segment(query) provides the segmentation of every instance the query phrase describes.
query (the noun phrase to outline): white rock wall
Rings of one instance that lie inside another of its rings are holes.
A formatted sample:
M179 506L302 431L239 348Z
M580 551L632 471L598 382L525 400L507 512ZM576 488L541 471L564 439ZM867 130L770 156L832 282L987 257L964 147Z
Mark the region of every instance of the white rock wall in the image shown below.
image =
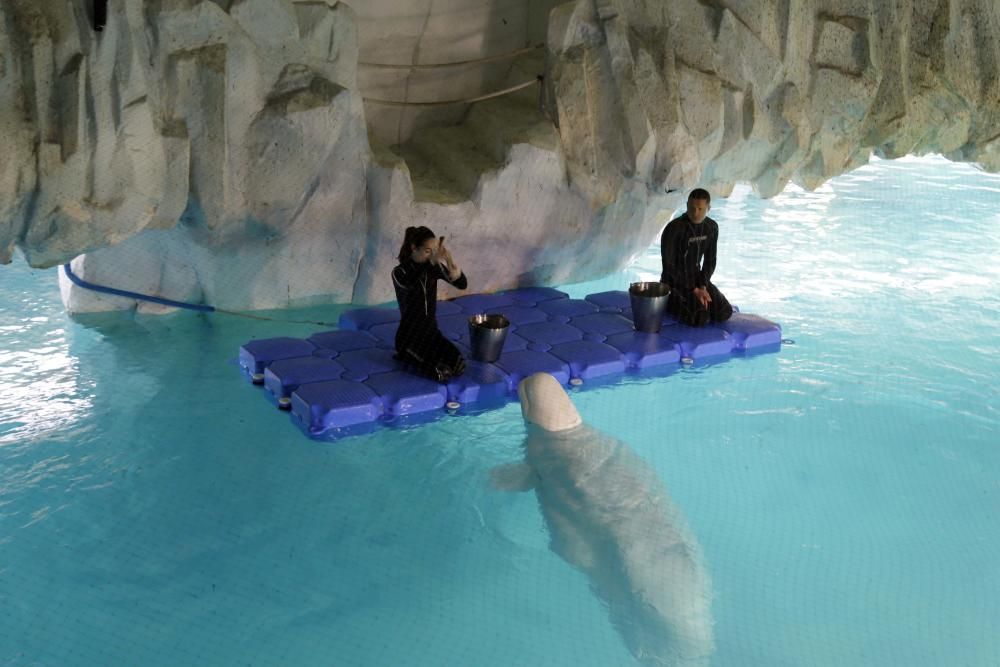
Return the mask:
M422 223L447 236L475 291L587 279L615 269L646 248L689 189L699 184L725 196L736 181L749 181L765 197L779 192L790 179L811 188L866 161L872 152L888 157L932 151L1000 170L1000 7L992 0L673 0L577 0L560 5L530 0L373 0L356 11L336 0L111 0L106 30L92 31L85 3L0 0L0 122L6 151L0 167L0 261L7 262L17 245L34 267L72 261L77 274L96 283L231 309L271 308L338 301L379 302L393 298L388 277L405 226ZM475 59L529 44L545 33L545 57L437 72L372 70L357 62L409 64ZM488 92L545 69L545 86L470 106L412 109L365 103L364 97L403 100L450 99ZM64 300L71 311L136 307L130 300L97 295L62 281Z

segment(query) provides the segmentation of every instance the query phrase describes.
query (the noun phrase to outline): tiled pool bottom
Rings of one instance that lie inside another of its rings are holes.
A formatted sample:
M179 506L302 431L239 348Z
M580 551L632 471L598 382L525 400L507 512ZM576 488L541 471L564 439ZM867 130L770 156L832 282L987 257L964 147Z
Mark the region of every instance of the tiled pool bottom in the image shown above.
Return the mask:
M494 364L470 360L465 374L444 384L416 376L392 355L399 314L396 307L361 308L342 313L338 329L314 334L305 339L284 337L249 341L240 348L240 365L247 377L262 380L272 404L290 408L292 419L310 434L333 438L366 431L383 421L415 415L431 418L436 411L497 406L516 398L517 384L534 372L548 372L565 385L583 386L594 380L612 380L624 374L664 370L705 358L781 349L781 327L761 317L737 312L729 321L700 328L687 327L666 315L659 334L634 331L628 292L619 291L600 292L577 300L553 288L522 288L495 294L475 294L437 303L439 329L470 359L469 316L485 312L503 314L511 324L501 354Z

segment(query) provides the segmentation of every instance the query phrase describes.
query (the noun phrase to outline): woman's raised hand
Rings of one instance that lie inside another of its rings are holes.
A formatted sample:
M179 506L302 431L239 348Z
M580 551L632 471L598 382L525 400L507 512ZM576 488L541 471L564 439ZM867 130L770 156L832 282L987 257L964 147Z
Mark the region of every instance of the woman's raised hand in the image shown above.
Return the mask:
M436 260L438 264L442 265L449 275L452 280L456 280L461 273L449 251L445 246L444 246L443 237L439 243L436 255Z

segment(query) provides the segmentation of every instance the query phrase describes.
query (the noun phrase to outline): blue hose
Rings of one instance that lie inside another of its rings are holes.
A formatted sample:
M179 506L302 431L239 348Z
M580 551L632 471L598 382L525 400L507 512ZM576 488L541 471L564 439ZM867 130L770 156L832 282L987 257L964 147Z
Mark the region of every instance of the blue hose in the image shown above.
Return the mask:
M85 281L72 272L69 262L63 265L66 276L76 285L83 288L102 293L161 304L167 306L188 309L203 312L215 312L216 309L212 306L200 304L193 304L176 301L159 297L141 294L95 284Z

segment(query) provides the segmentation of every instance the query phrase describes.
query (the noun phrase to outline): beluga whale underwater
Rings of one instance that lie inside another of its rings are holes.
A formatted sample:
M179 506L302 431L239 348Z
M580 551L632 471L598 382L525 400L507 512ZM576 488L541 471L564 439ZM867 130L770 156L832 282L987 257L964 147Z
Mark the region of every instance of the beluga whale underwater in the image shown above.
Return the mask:
M560 383L551 375L539 372L521 381L518 391L528 431L524 446L524 462L505 466L493 470L493 485L508 491L534 490L549 532L551 550L587 575L593 592L605 603L611 620L633 656L642 664L660 666L707 665L714 648L710 578L704 566L699 544L654 471L625 444L585 424Z

